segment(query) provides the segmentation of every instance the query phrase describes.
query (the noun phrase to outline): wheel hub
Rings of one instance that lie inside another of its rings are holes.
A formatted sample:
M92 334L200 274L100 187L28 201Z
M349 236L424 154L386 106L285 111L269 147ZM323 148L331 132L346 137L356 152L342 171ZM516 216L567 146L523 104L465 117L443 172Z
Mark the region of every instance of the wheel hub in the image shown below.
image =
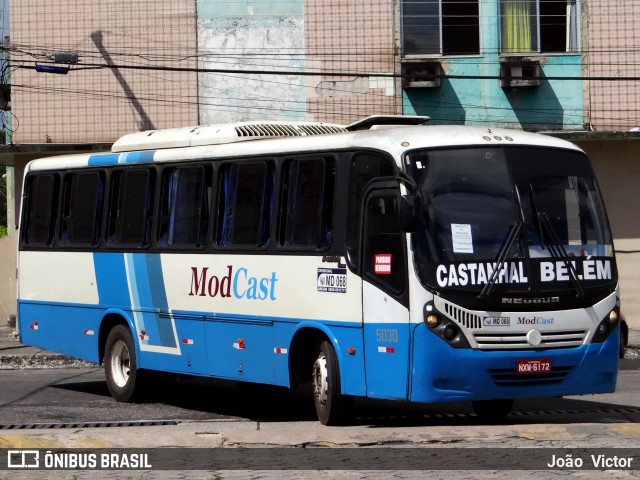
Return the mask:
M124 341L118 340L113 347L111 358L111 369L114 381L118 387L123 387L128 383L130 372L130 353Z
M328 397L328 374L326 357L322 355L314 361L313 374L313 384L314 396L321 406L326 405Z

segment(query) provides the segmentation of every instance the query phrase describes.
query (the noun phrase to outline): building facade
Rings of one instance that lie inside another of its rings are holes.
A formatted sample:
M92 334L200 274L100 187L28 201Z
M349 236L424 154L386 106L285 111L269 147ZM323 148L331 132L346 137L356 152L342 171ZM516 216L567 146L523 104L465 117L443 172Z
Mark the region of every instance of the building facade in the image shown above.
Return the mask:
M2 43L10 61L3 70L3 84L12 83L10 108L5 104L3 122L7 143L0 156L9 173L9 236L0 240L0 319L15 310L15 236L22 172L29 159L64 152L107 148L122 134L139 130L251 120L315 120L348 124L372 114L429 115L432 123L509 127L566 136L587 151L599 176L619 252L623 310L630 324L640 328L640 292L640 227L635 227L632 207L640 202L635 152L639 143L634 129L640 126L640 53L633 49L640 35L640 0L298 0L249 2L245 0L107 0L97 3L91 0L13 0L9 1L10 37Z

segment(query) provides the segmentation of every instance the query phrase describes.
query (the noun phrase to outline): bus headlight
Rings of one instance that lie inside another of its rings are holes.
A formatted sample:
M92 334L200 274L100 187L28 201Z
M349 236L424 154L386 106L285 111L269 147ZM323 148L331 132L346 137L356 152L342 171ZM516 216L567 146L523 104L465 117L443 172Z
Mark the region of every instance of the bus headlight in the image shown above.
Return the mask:
M597 327L591 342L594 343L599 343L604 342L619 323L620 322L619 303L617 301L617 306L609 312L609 314L601 321Z
M434 314L430 314L425 317L425 321L428 327L432 329L437 327L440 324L441 320L439 316Z
M450 345L455 348L471 348L466 338L461 330L456 323L442 315L435 307L431 301L424 305L424 321L429 330L443 339Z

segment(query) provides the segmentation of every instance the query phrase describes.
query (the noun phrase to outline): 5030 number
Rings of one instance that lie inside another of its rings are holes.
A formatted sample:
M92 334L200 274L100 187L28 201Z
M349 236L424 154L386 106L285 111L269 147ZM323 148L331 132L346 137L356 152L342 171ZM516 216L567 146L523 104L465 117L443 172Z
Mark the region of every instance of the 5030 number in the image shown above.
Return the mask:
M376 341L380 343L398 343L398 329L376 329Z

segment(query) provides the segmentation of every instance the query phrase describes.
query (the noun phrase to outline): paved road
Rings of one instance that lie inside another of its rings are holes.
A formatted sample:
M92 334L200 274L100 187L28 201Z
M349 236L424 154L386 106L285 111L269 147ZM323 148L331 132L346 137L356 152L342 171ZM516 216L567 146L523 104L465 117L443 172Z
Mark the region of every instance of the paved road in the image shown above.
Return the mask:
M240 389L236 383L195 378L180 380L168 377L158 382L157 391L150 393L146 403L124 404L115 402L108 393L102 368L96 367L77 368L4 370L0 378L0 424L6 430L34 424L72 424L102 422L164 421L171 420L183 422L206 421L243 421L285 423L290 422L314 422L315 414L309 392L302 391L292 394L283 389L256 386ZM506 423L586 423L636 422L640 420L640 360L621 360L618 387L614 394L579 397L527 399L518 399ZM367 400L356 400L352 414L352 427L374 425L378 427L393 426L478 425L481 421L473 414L469 402L426 405L412 405L404 403Z

